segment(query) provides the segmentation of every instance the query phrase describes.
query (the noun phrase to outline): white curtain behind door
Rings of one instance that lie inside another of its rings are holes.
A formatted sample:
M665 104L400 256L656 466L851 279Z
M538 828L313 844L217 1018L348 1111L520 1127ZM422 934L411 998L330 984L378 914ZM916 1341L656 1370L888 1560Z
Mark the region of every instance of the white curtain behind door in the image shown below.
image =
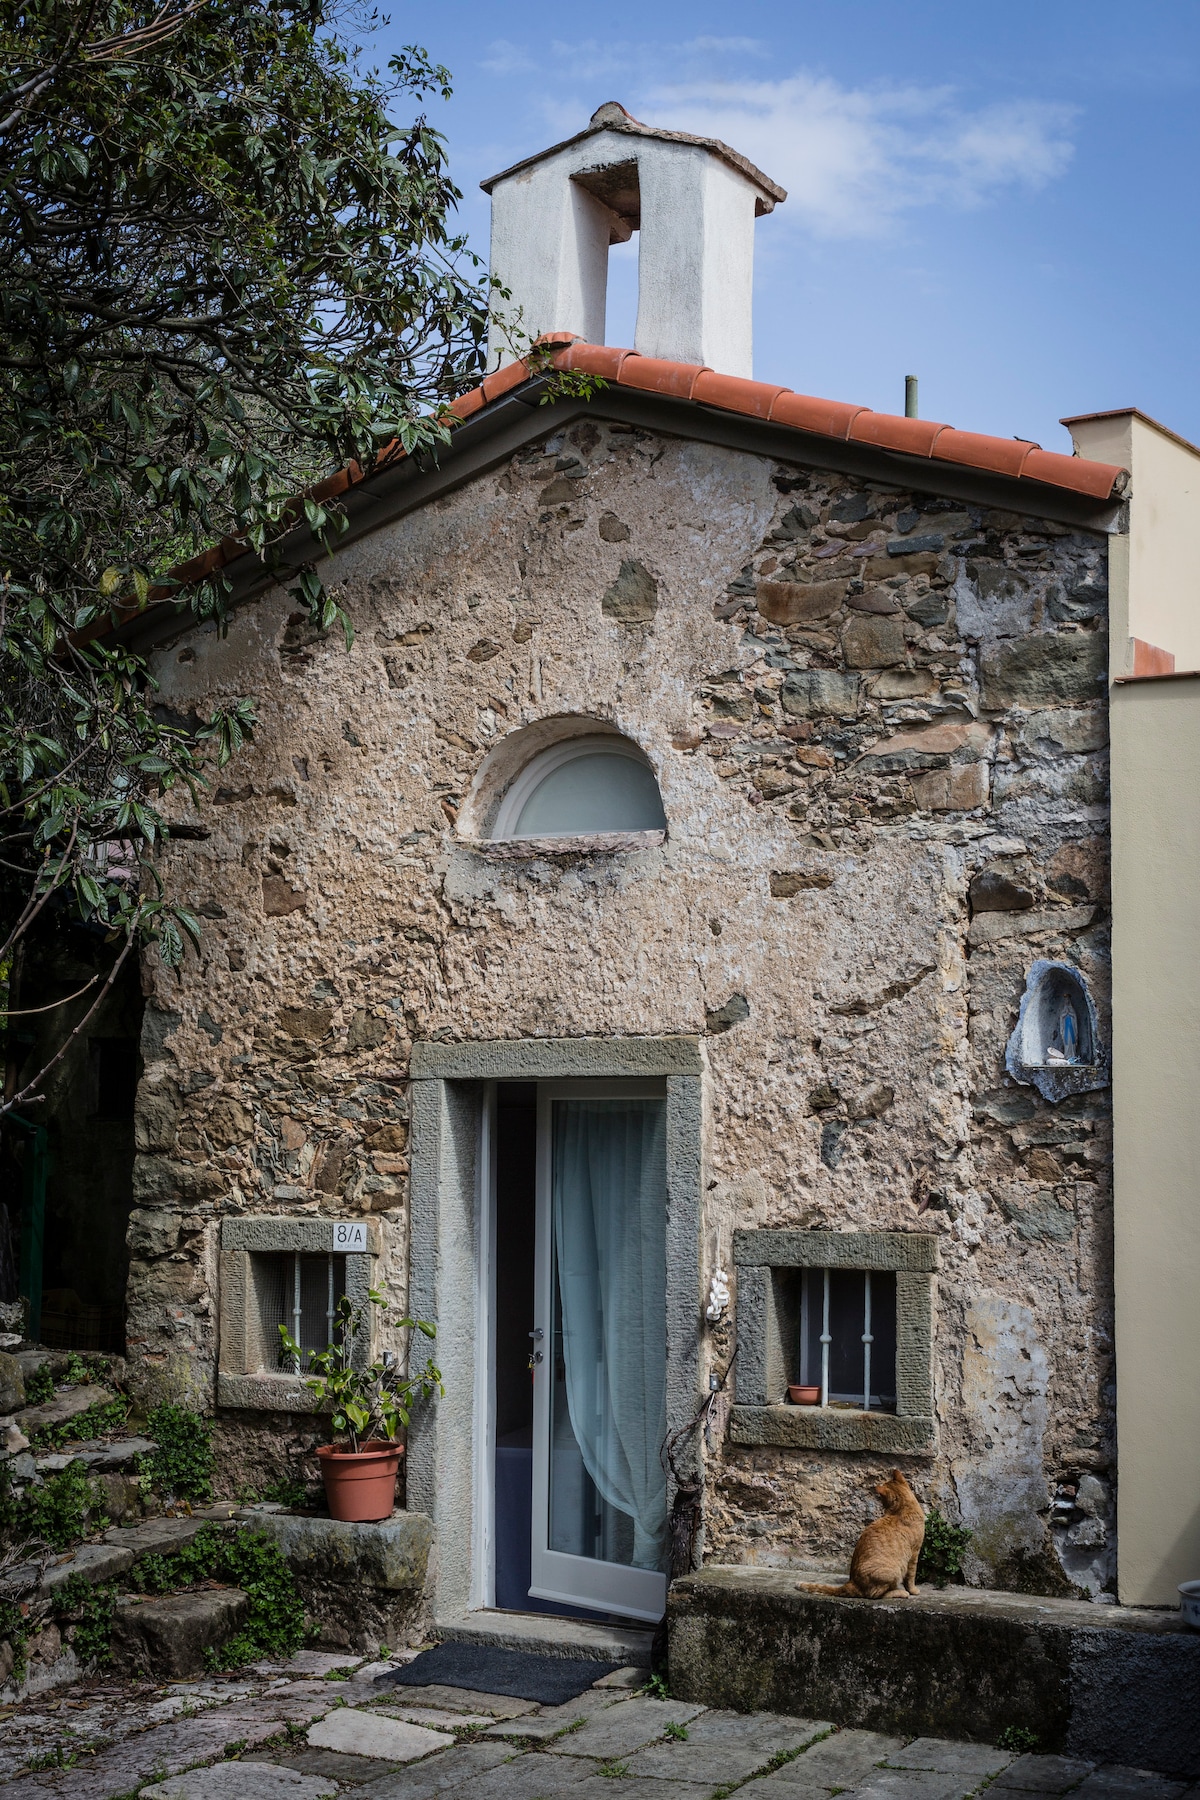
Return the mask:
M659 1455L665 1432L665 1103L660 1100L555 1100L554 1106L553 1163L554 1243L561 1297L567 1398L572 1427L588 1472L604 1500L633 1519L633 1566L657 1571L663 1568L666 1530L665 1477Z

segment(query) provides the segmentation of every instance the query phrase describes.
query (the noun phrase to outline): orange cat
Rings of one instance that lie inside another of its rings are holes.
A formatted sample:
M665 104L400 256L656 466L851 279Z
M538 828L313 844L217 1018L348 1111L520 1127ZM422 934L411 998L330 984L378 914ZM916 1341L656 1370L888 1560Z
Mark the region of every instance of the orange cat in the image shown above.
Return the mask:
M841 1586L807 1583L799 1584L803 1590L826 1594L876 1598L917 1594L916 1571L925 1531L925 1514L901 1471L894 1468L889 1479L874 1489L886 1508L883 1517L868 1524L861 1533L853 1554L849 1580Z

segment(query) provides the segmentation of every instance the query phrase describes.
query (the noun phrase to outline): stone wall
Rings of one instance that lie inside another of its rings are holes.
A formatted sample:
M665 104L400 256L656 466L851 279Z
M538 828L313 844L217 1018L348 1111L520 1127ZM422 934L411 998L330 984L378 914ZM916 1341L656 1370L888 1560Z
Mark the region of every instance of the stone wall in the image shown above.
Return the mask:
M235 1211L377 1214L384 1232L384 1280L402 1298L407 1260L407 1069L414 1038L706 1033L706 1268L729 1261L733 1229L759 1226L938 1232L942 1240L934 1335L938 1450L905 1463L921 1495L975 1530L971 1579L1037 1591L1097 1590L1111 1579L1112 1406L1108 1093L1051 1104L1004 1076L1004 1054L1029 965L1038 956L1075 962L1091 985L1107 1035L1106 547L1102 536L595 421L582 423L344 552L337 570L358 633L352 648L314 634L277 591L240 611L225 638L197 627L155 655L164 700L184 714L219 697L253 694L260 714L254 743L222 775L202 816L211 836L173 848L171 883L200 906L206 937L179 977L150 971L129 1302L144 1385L212 1403L219 1219ZM663 846L618 854L498 860L455 832L459 807L490 748L520 724L581 712L614 723L644 748L658 773L670 830ZM843 1557L872 1507L878 1457L723 1446L719 1428L710 1438L707 1555L732 1562ZM729 1322L708 1339L719 1370L734 1347ZM272 1432L276 1421L247 1415L222 1430Z

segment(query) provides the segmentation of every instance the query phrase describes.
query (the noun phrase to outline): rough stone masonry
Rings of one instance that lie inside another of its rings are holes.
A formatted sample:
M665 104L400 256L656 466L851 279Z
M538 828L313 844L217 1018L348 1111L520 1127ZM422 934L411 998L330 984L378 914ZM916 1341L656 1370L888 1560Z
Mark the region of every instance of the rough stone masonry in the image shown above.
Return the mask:
M932 1342L937 1449L908 1457L727 1445L719 1416L707 1440L706 1556L725 1562L841 1559L874 1509L869 1484L898 1460L926 1502L972 1527L969 1580L1028 1592L1103 1594L1112 1587L1115 1542L1108 1092L1048 1103L1003 1072L1027 968L1038 956L1074 963L1090 985L1107 1038L1106 542L1101 534L587 418L347 549L334 566L357 637L318 636L278 589L236 612L227 637L194 625L154 655L163 700L183 714L237 694L254 697L260 725L202 808L208 838L173 845L170 881L200 905L205 943L176 976L148 963L130 1283L130 1352L145 1390L214 1405L219 1222L233 1213L377 1216L387 1286L404 1300L408 1233L407 1068L414 1039L701 1033L707 1042L704 1258L726 1266L737 1227L936 1232L941 1241ZM669 825L665 843L650 848L501 859L455 829L463 798L494 746L519 726L567 714L609 721L642 747L657 772ZM318 1435L311 1418L227 1411L220 1420L227 1487L306 1452ZM735 1312L706 1339L712 1366L724 1370L734 1344Z

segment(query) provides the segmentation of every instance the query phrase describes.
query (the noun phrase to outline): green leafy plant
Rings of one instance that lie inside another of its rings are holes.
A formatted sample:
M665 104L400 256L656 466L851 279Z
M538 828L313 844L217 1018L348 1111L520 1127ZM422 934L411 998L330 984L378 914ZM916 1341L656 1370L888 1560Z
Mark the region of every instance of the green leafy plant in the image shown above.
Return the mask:
M56 1620L70 1622L70 1640L81 1664L102 1669L111 1661L112 1620L118 1591L115 1585L93 1586L81 1573L72 1576L55 1592L52 1611Z
M1029 1728L1015 1725L1011 1725L1004 1728L997 1737L997 1746L1003 1750L1028 1753L1038 1751L1040 1741L1038 1734Z
M309 1357L306 1386L317 1395L321 1409L331 1412L334 1432L349 1437L351 1450L357 1452L362 1441L374 1439L394 1440L402 1426L407 1427L414 1398L443 1393L441 1373L430 1357L417 1371L408 1371L414 1332L433 1340L436 1327L423 1321L396 1316L389 1319L385 1295L370 1288L369 1303L379 1311L379 1325L409 1335L404 1358L388 1354L363 1367L354 1366L355 1349L368 1322L367 1309L355 1307L348 1296L342 1295L335 1314L335 1343ZM304 1353L283 1324L279 1328L284 1353L298 1371L304 1364Z
M104 1436L120 1429L128 1417L129 1401L119 1396L107 1402L98 1402L70 1419L59 1423L45 1426L34 1432L30 1440L33 1447L56 1449L69 1442L79 1442Z
M665 1729L665 1734L668 1738L678 1741L687 1741L689 1733L686 1726L676 1722L670 1722Z
M630 1772L628 1763L621 1761L612 1761L601 1766L598 1771L599 1775L615 1779L622 1779L629 1776Z
M308 1489L303 1481L294 1477L282 1477L267 1486L261 1497L264 1501L276 1503L291 1509L303 1508L308 1500Z
M157 1493L192 1503L204 1503L211 1500L215 1457L211 1444L213 1420L172 1403L163 1403L153 1409L148 1416L147 1429L155 1444L154 1450L145 1454L139 1461L139 1471Z
M918 1565L918 1579L932 1582L941 1589L961 1574L963 1556L973 1534L968 1528L952 1525L935 1506L927 1513L924 1539Z
M89 1532L108 1522L100 1492L89 1476L83 1463L76 1461L37 1485L31 1485L17 1507L17 1534L44 1542L57 1551L65 1551Z
M670 1698L669 1687L665 1675L660 1672L654 1672L640 1691L648 1698L665 1701Z
M146 1556L129 1572L132 1585L143 1592L166 1593L213 1578L244 1590L250 1600L249 1610L239 1635L219 1649L205 1654L211 1667L233 1667L265 1657L286 1658L300 1648L305 1638L303 1607L292 1571L274 1539L246 1528L231 1533L206 1523L191 1543L169 1556Z
M27 1665L27 1647L29 1632L28 1624L18 1605L13 1601L1 1600L0 1605L0 1643L7 1643L13 1652L13 1661L7 1679L18 1685L23 1679Z
M54 1396L54 1380L49 1363L39 1366L25 1381L26 1401L28 1405L42 1405L48 1403Z

